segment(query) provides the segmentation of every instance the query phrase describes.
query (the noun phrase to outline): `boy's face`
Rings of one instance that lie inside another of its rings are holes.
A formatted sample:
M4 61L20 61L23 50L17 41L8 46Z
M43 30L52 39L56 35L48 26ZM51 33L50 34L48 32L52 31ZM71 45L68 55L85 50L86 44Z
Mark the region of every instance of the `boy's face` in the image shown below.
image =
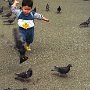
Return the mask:
M22 10L25 15L28 15L32 9L32 8L28 6L24 6L23 5Z

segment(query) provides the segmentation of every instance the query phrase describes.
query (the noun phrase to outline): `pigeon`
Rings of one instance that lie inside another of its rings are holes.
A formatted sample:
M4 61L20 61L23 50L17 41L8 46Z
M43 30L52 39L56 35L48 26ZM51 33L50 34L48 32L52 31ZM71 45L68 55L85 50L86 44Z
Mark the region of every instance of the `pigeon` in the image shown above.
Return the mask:
M87 21L90 22L90 16Z
M81 27L88 27L90 22L84 22L79 25Z
M8 4L10 8L13 3L13 0L8 0Z
M16 75L16 76L23 79L27 79L31 77L32 75L32 69L30 67L28 70L24 72L14 74Z
M49 11L49 7L50 9L48 2L46 6L46 11Z
M36 7L32 10L35 12L36 12Z
M22 38L19 34L19 33L15 27L13 30L13 34L15 43L15 47L16 47L20 55L20 64L27 60L29 58L24 54L26 53L26 49L25 49L21 39Z
M19 9L22 10L22 7L20 5Z
M60 5L57 9L57 13L60 13L61 9Z
M10 12L9 12L5 14L1 16L3 17L8 17L9 18L12 14L11 10Z
M79 26L82 27L88 27L90 23L90 16L87 21L86 19L86 21L81 23Z
M9 24L13 23L16 18L16 16L14 16L14 17L9 19L5 21L2 22L8 22Z
M67 74L70 70L70 66L71 67L73 66L71 64L67 64L69 65L65 67L60 67L54 66L54 70L50 70L52 71L56 71L60 74L65 74L63 75Z

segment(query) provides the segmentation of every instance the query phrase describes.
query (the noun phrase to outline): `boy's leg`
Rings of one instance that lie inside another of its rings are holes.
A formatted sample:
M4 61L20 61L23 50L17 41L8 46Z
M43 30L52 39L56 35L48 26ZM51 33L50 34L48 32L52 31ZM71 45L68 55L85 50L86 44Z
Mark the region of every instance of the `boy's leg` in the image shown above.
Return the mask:
M23 45L19 50L20 54L20 64L27 60L28 58L25 54L26 52L26 50Z
M30 45L33 41L34 35L34 30L30 30L27 32L26 41L26 49L27 51L31 51Z
M19 50L20 56L20 64L27 60L29 58L24 54L26 53L26 49L25 49L24 45L26 41L26 36L24 35L26 35L25 31L21 30L19 30L19 39L21 43L18 45L20 46L18 52Z

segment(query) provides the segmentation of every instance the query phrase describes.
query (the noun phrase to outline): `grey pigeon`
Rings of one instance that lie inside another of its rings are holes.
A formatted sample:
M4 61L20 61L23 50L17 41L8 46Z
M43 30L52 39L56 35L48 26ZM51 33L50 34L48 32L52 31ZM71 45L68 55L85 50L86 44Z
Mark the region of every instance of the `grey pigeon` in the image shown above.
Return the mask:
M49 11L49 7L50 9L48 2L46 6L46 11Z
M78 26L83 27L88 27L90 22L83 22Z
M36 6L33 10L34 12L38 11L36 9Z
M6 13L3 15L1 16L4 17L8 17L9 18L12 14L11 10L10 12Z
M61 9L60 5L57 9L57 13L60 13L61 11Z
M16 18L16 16L12 17L14 18L10 18L7 20L2 22L8 22L6 23L12 24Z
M24 72L14 74L17 75L15 76L22 78L23 79L27 79L31 77L32 75L32 69L30 67L28 70Z
M12 5L14 0L8 0L8 4L10 8L11 6Z
M86 21L81 23L79 26L82 27L88 27L90 23L90 16L87 21L86 19Z
M54 66L54 70L50 70L52 71L56 71L61 74L65 74L69 72L70 71L70 67L72 67L71 63L70 65L69 63L68 66L64 67L60 67Z

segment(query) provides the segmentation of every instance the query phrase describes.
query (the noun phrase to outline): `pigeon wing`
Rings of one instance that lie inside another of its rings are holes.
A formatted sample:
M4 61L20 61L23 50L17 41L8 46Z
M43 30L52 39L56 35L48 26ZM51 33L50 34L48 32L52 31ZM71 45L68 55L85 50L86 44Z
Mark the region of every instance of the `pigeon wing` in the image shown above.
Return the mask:
M23 73L16 74L17 76L23 78L27 78L27 73L25 72L21 72Z
M66 74L68 70L68 68L66 67L60 67L59 69L58 67L58 72L62 74Z

